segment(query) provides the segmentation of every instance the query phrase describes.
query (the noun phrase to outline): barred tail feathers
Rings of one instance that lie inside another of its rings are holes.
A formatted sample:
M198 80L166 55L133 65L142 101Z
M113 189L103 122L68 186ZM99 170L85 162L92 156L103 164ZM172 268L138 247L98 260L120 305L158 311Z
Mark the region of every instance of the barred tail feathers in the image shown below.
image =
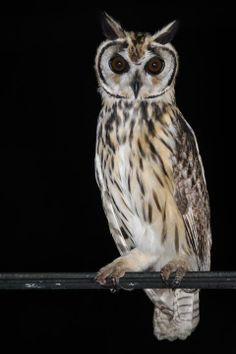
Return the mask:
M189 292L186 290L179 289L173 290L167 289L161 290L155 290L149 289L145 291L155 305L153 321L154 333L158 340L166 339L172 341L179 339L184 340L194 331L199 322L199 290L195 290L194 292Z

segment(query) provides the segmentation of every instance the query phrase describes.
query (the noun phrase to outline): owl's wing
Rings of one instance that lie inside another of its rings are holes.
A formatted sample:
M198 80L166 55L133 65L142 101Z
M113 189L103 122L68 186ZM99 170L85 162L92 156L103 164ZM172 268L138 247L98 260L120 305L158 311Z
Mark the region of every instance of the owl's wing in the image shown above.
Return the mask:
M197 257L198 261L199 270L209 270L210 266L211 231L210 228L210 215L209 198L205 178L203 166L198 147L195 135L192 129L182 116L180 112L178 112L177 143L176 155L173 162L173 173L175 188L174 197L179 210L182 215L185 224L187 244Z

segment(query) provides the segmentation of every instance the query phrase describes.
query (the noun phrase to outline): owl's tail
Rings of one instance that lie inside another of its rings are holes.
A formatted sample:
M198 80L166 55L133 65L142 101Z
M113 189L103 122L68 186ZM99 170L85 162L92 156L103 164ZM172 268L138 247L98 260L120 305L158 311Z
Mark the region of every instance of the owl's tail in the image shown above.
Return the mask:
M166 339L172 341L179 339L184 340L192 333L198 324L199 320L199 290L194 290L194 292L180 289L172 290L169 289L161 290L150 289L145 291L147 294L155 304L153 323L154 329L154 335L160 340Z

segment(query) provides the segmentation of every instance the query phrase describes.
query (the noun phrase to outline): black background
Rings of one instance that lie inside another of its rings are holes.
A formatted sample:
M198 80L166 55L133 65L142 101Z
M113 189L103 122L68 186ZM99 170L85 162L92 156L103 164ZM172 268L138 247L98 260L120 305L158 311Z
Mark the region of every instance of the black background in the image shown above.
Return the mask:
M96 123L101 104L93 66L97 46L103 39L99 21L99 9L82 8L77 5L54 9L32 9L29 15L1 16L0 25L0 196L1 209L0 221L0 272L17 271L68 272L95 271L118 255L109 232L94 177L94 154ZM153 32L177 17L180 21L180 29L174 43L180 57L180 68L176 88L177 104L196 132L205 168L211 201L213 238L212 270L235 270L234 202L234 160L235 56L234 52L236 27L233 10L225 8L198 8L162 7L154 4L145 8L138 6L105 7L105 10L121 22L126 29ZM152 305L142 291L112 295L107 291L81 291L62 292L0 292L0 303L1 341L6 341L9 349L16 343L18 349L31 347L33 352L44 349L46 345L55 349L65 347L71 352L73 346L77 352L92 352L102 347L102 352L138 351L142 348L154 351L179 349L183 352L199 353L206 346L217 348L220 344L231 353L235 352L233 342L236 310L234 291L201 291L201 321L195 333L184 342L159 342L152 336Z

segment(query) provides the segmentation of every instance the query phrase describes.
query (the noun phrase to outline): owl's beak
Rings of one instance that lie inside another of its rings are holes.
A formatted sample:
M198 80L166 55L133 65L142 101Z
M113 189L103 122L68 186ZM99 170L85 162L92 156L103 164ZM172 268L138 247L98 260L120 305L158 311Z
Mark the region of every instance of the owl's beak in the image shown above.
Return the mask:
M131 83L131 85L130 85L134 93L135 98L137 98L138 94L140 90L141 85L140 78L138 72L136 72Z
M139 91L141 86L139 81L135 80L136 81L133 81L131 86L133 90L135 98L137 98Z

